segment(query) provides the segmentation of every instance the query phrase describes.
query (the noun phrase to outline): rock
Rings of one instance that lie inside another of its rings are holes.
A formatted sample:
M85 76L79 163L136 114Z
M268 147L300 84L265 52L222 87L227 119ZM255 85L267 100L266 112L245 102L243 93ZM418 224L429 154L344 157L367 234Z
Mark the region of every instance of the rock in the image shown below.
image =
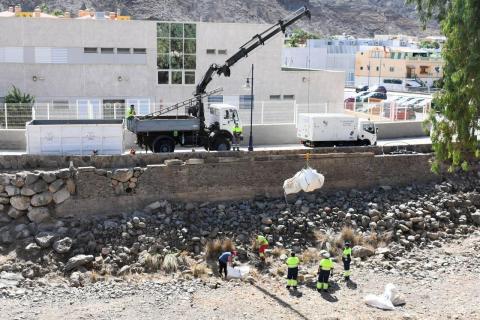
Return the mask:
M49 192L42 192L42 193L34 195L31 200L31 205L37 207L41 206L45 206L52 202L53 198L52 194Z
M64 181L62 179L58 179L49 185L48 190L53 193L57 192L64 184Z
M70 193L67 189L66 187L65 187L60 190L54 193L53 196L53 201L57 204L63 203L65 201L70 198Z
M25 247L25 251L30 252L36 252L36 251L38 252L41 248L35 243L30 243Z
M7 195L11 197L14 196L20 195L20 190L19 188L14 186L9 185L5 187L5 191L7 194Z
M55 173L53 172L42 172L41 174L41 178L47 183L51 183L55 181L57 178Z
M40 193L48 190L48 184L43 180L39 180L35 182L31 187L32 190L36 192L34 193Z
M31 185L37 181L40 177L40 175L35 173L29 172L28 172L25 177L25 184L28 185L26 186Z
M261 224L270 225L273 223L273 222L271 218L265 217L263 217L261 222L263 223Z
M24 280L24 278L21 274L17 273L2 271L0 274L0 288L9 287L17 287L20 282Z
M69 271L74 269L80 266L82 266L94 260L94 256L92 255L77 255L69 259L65 265L65 271Z
M374 251L372 249L362 246L357 245L352 248L352 255L355 257L361 258L368 257L374 255Z
M182 160L178 159L168 159L164 161L164 164L167 166L179 166L184 164L184 162Z
M56 176L61 179L66 179L71 177L71 173L70 169L66 168L64 169L62 169L57 172L56 171Z
M49 248L54 240L55 234L50 232L40 232L35 236L35 240L40 247L43 248Z
M68 237L65 237L65 238L55 241L53 245L53 249L56 250L54 251L61 254L66 253L70 251L73 243L72 239Z
M70 285L74 287L78 287L83 286L85 282L85 278L83 274L77 271L72 273L69 280L70 280Z
M26 196L32 196L37 193L32 189L28 187L24 186L21 190L21 195Z
M38 224L50 218L50 216L49 209L45 207L29 207L29 210L27 215L30 220L30 221L34 222Z
M74 194L76 191L76 187L75 183L73 179L67 179L66 182L66 186L67 190L71 193L69 194Z
M480 225L480 210L475 211L477 212L471 214L471 218L474 224L479 225Z
M16 209L21 211L23 210L27 210L30 204L30 199L29 197L21 196L15 196L10 198L10 204Z
M7 214L13 219L17 219L25 215L26 212L24 211L20 211L14 208L15 207L10 207Z
M114 179L121 182L126 182L131 178L133 177L133 169L118 169L113 172L112 179Z
M122 267L117 273L118 276L122 276L126 274L130 271L131 267L128 265L126 265Z

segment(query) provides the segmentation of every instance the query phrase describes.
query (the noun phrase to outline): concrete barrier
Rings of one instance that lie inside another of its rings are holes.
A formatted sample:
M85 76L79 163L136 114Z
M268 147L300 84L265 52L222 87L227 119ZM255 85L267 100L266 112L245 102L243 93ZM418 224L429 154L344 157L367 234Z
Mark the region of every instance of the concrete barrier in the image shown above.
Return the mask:
M26 151L26 138L24 129L0 129L0 150L21 150Z

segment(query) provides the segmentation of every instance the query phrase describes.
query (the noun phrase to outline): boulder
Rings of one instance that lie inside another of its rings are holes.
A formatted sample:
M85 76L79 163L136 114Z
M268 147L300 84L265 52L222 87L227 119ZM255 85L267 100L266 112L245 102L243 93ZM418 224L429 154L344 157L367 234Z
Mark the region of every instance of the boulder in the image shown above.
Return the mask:
M368 257L374 255L374 251L373 249L362 246L357 245L352 248L352 255L355 257L361 258Z
M21 195L26 196L32 196L36 194L36 193L32 188L25 186L21 189Z
M14 208L21 211L23 210L27 210L30 204L30 199L29 197L21 196L15 196L10 198L10 203L12 206Z
M61 179L66 179L71 177L71 173L70 169L66 168L64 169L60 169L60 170L56 172L56 176Z
M54 182L49 185L48 190L53 193L57 192L64 184L64 181L62 179L58 179L54 181Z
M112 179L114 179L121 182L126 182L131 178L133 177L133 169L118 169L113 172Z
M13 219L17 219L25 215L25 211L21 211L14 208L15 207L10 207L7 214Z
M52 202L53 198L52 194L49 192L42 192L42 193L34 195L31 200L31 205L37 207L41 206L45 206Z
M5 187L5 191L10 197L13 196L20 195L20 189L17 187L10 185L9 185Z
M53 202L54 200L55 204L59 204L62 203L69 198L70 198L70 193L67 189L66 187L63 188L53 194Z
M37 181L40 177L40 175L35 173L28 172L25 177L25 184L27 185L31 185Z
M41 175L42 179L47 183L51 183L55 181L57 178L55 172L42 172Z
M54 233L48 232L40 232L35 236L35 240L38 245L42 248L48 248L52 245L55 235Z
M27 215L30 220L30 221L34 222L38 224L50 218L50 216L49 209L45 207L29 207L29 210Z
M69 271L84 265L94 260L94 256L92 255L77 255L69 259L65 265L65 271Z
M480 210L475 211L477 212L471 214L471 218L474 224L479 225L480 225Z
M73 243L73 241L71 238L67 237L63 238L54 242L53 247L54 251L61 254L66 253L70 251Z
M31 187L31 189L35 191L36 193L40 193L48 190L48 184L43 180L37 180Z

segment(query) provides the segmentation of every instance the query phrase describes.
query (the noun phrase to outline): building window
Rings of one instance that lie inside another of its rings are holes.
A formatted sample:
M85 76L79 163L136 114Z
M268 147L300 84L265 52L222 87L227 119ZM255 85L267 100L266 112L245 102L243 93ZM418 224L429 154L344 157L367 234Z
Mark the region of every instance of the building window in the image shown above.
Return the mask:
M283 95L283 99L286 100L295 100L295 95Z
M251 109L252 103L252 96L250 95L240 95L239 98L239 109Z
M376 66L376 71L379 71L379 66Z
M390 72L394 72L394 67L391 67L389 68Z
M209 106L210 104L214 104L223 103L223 96L208 96L208 102Z
M428 66L420 66L420 74L425 74L429 73L427 71Z
M169 84L169 71L158 71L158 84Z
M98 49L97 48L89 47L85 47L84 49L84 53L98 53Z
M39 47L35 47L35 63L56 64L64 64L68 63L68 48L59 48Z
M133 51L134 54L146 54L146 49L144 48L134 48Z
M117 54L130 54L130 48L117 48Z
M206 49L206 53L209 54L215 54L216 52L216 50L214 49Z
M159 73L158 84L195 84L196 55L196 24L170 23L157 23L157 68Z
M221 50L220 48L218 51L219 56L220 55L226 55L227 54L227 50L225 49Z
M52 100L53 109L58 110L68 110L69 108L69 101L67 100L54 100L53 102Z
M281 100L281 95L270 95L270 100Z
M363 66L360 66L360 70L363 70L364 69Z
M113 54L114 52L114 48L101 48L101 54Z

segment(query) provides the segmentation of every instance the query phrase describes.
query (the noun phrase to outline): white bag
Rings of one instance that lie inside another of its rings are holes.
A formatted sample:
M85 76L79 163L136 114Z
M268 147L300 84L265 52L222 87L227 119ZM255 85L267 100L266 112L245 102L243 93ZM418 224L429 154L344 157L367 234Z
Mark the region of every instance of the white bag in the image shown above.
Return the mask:
M323 175L318 173L315 169L310 168L306 168L308 169L303 170L304 174L304 178L307 184L306 188L302 190L306 192L311 192L322 187L324 183L324 177Z
M227 278L230 279L242 279L246 277L248 275L249 271L249 267L247 266L239 266L235 267L227 266Z
M300 192L302 189L299 185L295 177L293 177L286 180L285 179L283 186L285 194L289 194L296 193Z
M405 304L405 300L400 296L398 291L393 283L388 283L385 288L383 295L379 296L370 294L366 296L364 300L366 304L380 309L387 310L393 310L396 308L393 306L401 305Z
M391 301L394 306L402 305L405 304L405 300L401 296L398 291L396 287L392 283L388 283L385 288L384 294L385 298L386 298Z
M297 193L302 190L306 192L311 192L322 187L324 183L324 176L316 171L316 170L309 167L307 169L303 169L295 174L295 176L291 178L284 181L283 187L286 194Z

